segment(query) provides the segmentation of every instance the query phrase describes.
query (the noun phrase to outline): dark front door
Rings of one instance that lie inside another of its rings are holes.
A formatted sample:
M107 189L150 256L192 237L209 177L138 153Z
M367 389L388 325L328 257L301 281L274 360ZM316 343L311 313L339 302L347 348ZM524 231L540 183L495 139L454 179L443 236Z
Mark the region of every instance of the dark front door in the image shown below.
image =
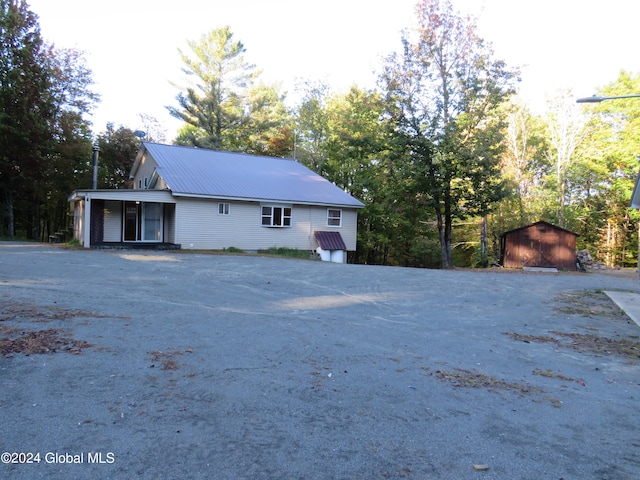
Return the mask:
M139 220L140 214L140 204L135 202L125 202L124 223L124 241L138 241L140 238L140 224Z

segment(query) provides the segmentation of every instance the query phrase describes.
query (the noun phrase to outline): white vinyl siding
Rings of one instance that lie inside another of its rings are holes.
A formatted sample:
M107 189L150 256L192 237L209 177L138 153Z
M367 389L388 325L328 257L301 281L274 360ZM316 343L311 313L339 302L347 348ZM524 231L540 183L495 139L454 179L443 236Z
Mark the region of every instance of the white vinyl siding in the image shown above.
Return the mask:
M209 249L220 250L225 248L234 247L249 251L253 251L273 247L285 247L311 251L317 247L313 232L319 230L330 230L335 229L341 233L348 250L356 250L356 241L357 210L353 209L342 209L342 227L327 227L327 207L320 207L295 204L291 206L291 228L265 228L261 225L262 205L257 202L230 202L230 209L234 212L231 216L218 215L218 200L187 198L180 198L176 206L176 236L175 243L181 244L183 249Z
M104 225L103 242L122 242L122 202L116 201L105 201L104 218Z
M175 218L175 204L164 204L164 226L163 224L164 232L164 242L169 243L176 243L175 227L176 223Z
M157 165L157 164L149 154L144 155L136 172L133 181L134 188L141 189L145 189L148 181Z

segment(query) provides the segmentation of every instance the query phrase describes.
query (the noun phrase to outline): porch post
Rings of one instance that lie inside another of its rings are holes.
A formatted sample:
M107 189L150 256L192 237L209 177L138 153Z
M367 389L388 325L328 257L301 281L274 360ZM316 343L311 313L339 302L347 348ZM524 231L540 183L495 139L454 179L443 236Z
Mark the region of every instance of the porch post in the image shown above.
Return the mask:
M84 214L82 235L83 237L83 246L86 248L90 248L91 228L91 200L89 195L85 195L84 200L84 209L83 216Z

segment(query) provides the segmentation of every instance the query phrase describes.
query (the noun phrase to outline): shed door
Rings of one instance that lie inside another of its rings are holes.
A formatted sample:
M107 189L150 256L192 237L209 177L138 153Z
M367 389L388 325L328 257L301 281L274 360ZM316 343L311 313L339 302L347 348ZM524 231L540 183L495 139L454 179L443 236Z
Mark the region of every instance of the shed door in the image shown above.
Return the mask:
M537 266L544 267L556 267L556 261L554 257L555 248L558 242L557 233L555 230L548 227L544 224L535 225L535 229L537 234L537 250L538 256L537 260L538 262Z
M557 241L556 235L554 231L543 224L539 224L528 228L522 232L522 237L526 251L523 260L523 266L532 267L556 267L556 262L554 258L554 252Z
M522 267L555 267L555 262L553 256L555 240L553 232L544 225L538 225L526 229L521 232L520 237L522 253Z

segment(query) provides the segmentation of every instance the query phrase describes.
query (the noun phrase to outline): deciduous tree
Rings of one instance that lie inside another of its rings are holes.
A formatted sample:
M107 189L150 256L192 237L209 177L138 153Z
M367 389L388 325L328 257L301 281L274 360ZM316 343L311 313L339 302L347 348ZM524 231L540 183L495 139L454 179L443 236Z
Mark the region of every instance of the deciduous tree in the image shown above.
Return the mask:
M454 12L450 0L422 0L417 7L417 28L413 36L405 34L403 38L403 51L390 57L381 79L393 109L389 112L397 126L397 133L406 139L406 153L405 170L410 178L416 201L431 209L436 219L444 268L453 267L451 245L453 220L487 213L495 202L505 195L498 169L501 144L501 119L496 108L512 94L517 72L508 68L503 61L494 59L492 50L477 34L474 20Z
M32 211L18 220L28 222L33 212L33 198L42 180L43 152L51 146L50 123L54 109L52 98L48 93L51 84L46 59L46 53L36 16L29 10L26 2L21 0L0 0L0 187L2 194L4 233L14 237L16 229L16 201L20 201L22 211ZM28 237L33 235L32 227L26 227Z
M549 100L546 118L553 158L556 170L558 209L558 222L561 227L566 227L565 218L567 198L567 173L575 156L577 150L585 137L588 120L584 113L575 102L575 97L571 91L561 91Z

